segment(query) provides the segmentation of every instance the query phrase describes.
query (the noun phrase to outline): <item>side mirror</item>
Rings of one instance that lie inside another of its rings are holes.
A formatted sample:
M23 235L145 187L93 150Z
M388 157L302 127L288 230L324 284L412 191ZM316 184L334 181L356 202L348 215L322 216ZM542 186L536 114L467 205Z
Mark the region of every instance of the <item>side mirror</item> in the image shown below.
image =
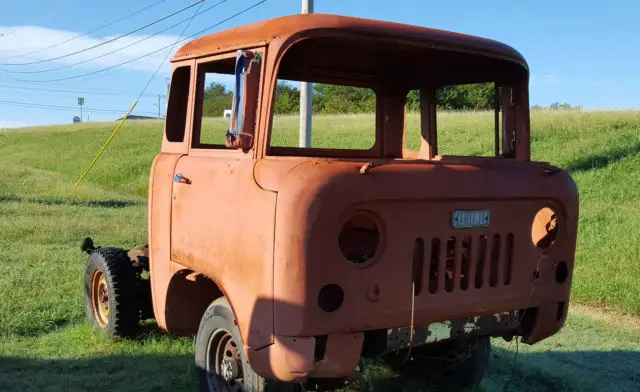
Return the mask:
M238 51L236 60L235 79L235 85L232 108L230 129L227 131L225 144L227 148L236 149L241 149L246 152L252 148L254 140L257 103L260 75L260 57L255 52L247 51Z

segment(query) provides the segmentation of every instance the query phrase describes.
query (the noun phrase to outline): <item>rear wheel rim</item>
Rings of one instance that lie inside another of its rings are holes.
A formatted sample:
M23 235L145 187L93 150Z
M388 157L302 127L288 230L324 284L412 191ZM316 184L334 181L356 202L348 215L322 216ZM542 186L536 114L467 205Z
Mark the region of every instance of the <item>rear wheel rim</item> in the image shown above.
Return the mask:
M105 276L102 271L98 270L93 274L91 282L91 300L94 317L99 326L106 329L109 320L110 308L108 288Z
M240 350L231 333L223 329L219 329L214 332L210 338L207 347L207 356L206 360L207 380L209 386L209 390L217 392L222 391L226 392L228 391L237 392L243 390L243 375L242 362Z

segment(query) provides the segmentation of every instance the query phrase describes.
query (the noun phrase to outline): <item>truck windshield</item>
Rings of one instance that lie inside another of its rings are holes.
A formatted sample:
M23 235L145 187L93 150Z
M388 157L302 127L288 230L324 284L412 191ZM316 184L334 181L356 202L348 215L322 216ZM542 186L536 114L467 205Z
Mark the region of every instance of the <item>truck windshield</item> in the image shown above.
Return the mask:
M369 88L323 83L308 83L312 96L310 138L306 139L300 132L305 127L304 118L301 123L300 102L300 82L289 80L278 80L274 99L272 131L270 146L277 148L291 149L300 148L342 150L369 150L373 148L376 140L376 93Z
M278 81L272 92L272 117L267 155L291 155L335 157L415 159L432 159L439 154L454 155L511 157L518 124L528 126L528 97L525 90L528 73L520 65L483 53L470 53L445 46L438 47L394 40L351 35L347 36L316 37L302 40L285 51L277 69ZM312 102L310 127L300 115L300 96L301 82L311 82ZM516 107L520 110L521 121L515 121ZM307 128L311 131L311 138L303 137Z

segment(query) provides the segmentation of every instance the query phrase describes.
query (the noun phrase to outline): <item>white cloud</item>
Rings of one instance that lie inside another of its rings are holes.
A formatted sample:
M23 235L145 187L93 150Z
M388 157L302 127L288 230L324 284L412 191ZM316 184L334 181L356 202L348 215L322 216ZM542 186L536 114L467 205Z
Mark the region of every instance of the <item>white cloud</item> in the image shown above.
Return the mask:
M551 74L545 75L531 75L530 79L530 83L532 86L537 85L553 86L557 85L561 85L565 84L565 80L561 77L557 75Z
M0 130L8 128L17 128L26 126L27 124L22 122L14 121L7 121L0 119Z
M0 37L0 63L24 63L54 58L78 51L110 40L117 36L94 37L84 36L48 49L43 49L77 36L79 33L36 26L0 26L0 30L4 33L6 37ZM97 57L146 38L140 43L66 70L78 70L89 71L113 66L136 58L145 54L173 44L177 40L178 36L166 35L149 36L141 35L131 35L78 54L39 64L20 66L1 65L4 70L44 70L77 63ZM153 72L160 65L170 48L168 48L141 59L118 67L132 70ZM50 79L60 76L59 72L54 71L45 73L29 74L12 74L16 77L23 79ZM172 55L185 42L180 42L173 49ZM163 66L166 70L169 66L167 61Z

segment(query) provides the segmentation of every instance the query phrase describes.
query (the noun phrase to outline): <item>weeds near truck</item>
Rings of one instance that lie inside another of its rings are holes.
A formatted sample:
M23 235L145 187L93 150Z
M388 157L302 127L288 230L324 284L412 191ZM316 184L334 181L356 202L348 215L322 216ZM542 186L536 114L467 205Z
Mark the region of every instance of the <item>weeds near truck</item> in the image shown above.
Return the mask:
M57 127L8 130L0 139L0 299L0 390L62 390L77 391L91 389L133 391L186 391L195 389L192 339L172 339L151 330L138 340L116 342L96 334L86 325L82 301L82 276L87 257L79 251L80 241L88 234L101 243L131 247L146 243L146 198L151 158L158 152L162 123L153 121L130 121L124 128L81 186L72 192L73 182L113 129L112 123L78 124ZM591 308L571 306L566 330L533 347L521 344L517 362L513 367L514 346L497 341L487 379L483 384L484 391L607 391L614 387L621 391L637 391L640 384L640 330L631 326L640 324L640 291L636 285L640 278L640 259L637 186L640 182L640 112L588 112L536 111L532 113L533 156L570 169L581 191L581 213L572 300L601 303L624 313L617 318L593 317ZM481 136L490 131L491 113L445 113L451 128L443 129L443 144L469 154L485 150ZM346 146L356 146L366 115L340 116L341 128L322 133L323 118L314 119L314 140L338 139ZM366 371L374 391L402 390L402 380L390 379L384 368L372 366ZM283 137L297 141L297 123L295 117ZM207 119L227 123L227 119ZM408 123L418 120L410 115ZM454 137L451 132L465 133Z

